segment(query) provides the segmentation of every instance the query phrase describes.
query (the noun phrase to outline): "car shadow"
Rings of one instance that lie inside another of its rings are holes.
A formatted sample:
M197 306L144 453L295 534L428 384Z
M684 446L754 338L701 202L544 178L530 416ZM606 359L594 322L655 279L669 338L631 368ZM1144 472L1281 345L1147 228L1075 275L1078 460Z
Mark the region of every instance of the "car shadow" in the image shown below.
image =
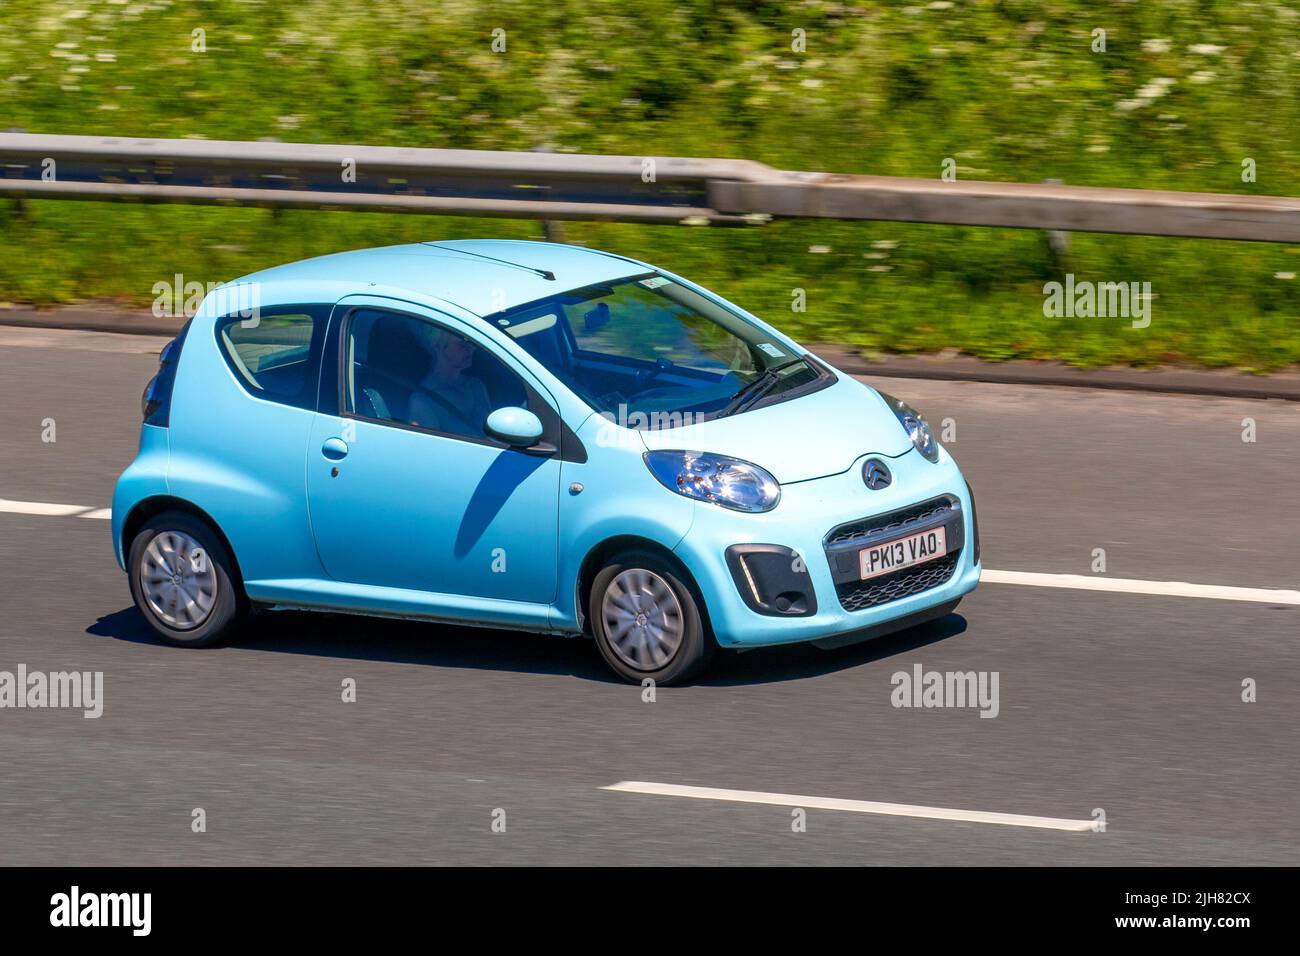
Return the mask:
M280 611L255 614L226 646L248 650L393 663L569 676L598 683L623 684L604 664L590 640L557 638L511 631L327 613ZM967 630L964 616L954 614L889 635L833 650L822 650L806 643L717 654L710 668L692 684L699 686L743 686L808 679L868 664L957 636ZM165 648L134 606L103 616L85 630L90 635Z
M238 649L392 663L569 676L614 684L618 679L607 670L588 640L569 640L513 631L320 612L278 611L254 614L225 646ZM99 619L86 630L93 635L161 647L168 647L156 637L136 607L131 606Z
M965 632L968 624L962 614L950 613L944 617L883 636L865 639L858 643L826 651L807 643L756 648L716 656L711 666L695 683L704 686L731 686L780 682L810 678L858 667L902 654L955 637Z

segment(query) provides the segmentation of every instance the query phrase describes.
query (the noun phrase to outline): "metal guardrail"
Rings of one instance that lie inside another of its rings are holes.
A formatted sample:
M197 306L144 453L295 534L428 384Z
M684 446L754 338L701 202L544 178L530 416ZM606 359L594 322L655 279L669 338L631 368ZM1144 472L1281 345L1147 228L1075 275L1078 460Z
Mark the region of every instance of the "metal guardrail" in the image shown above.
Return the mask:
M1085 232L1121 233L1274 242L1300 242L1300 198L1028 184L932 180L778 170L749 160L616 156L250 142L0 134L0 197L245 205L524 218L744 225L776 218L862 219Z

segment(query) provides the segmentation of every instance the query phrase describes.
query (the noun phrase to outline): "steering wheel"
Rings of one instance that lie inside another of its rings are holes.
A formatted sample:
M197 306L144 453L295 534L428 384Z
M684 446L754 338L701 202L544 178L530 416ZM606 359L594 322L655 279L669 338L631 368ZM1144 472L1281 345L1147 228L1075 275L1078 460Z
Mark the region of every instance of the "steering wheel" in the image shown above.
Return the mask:
M665 357L659 357L653 367L645 369L638 373L634 381L632 389L634 395L640 394L651 381L663 372L673 367L673 361Z

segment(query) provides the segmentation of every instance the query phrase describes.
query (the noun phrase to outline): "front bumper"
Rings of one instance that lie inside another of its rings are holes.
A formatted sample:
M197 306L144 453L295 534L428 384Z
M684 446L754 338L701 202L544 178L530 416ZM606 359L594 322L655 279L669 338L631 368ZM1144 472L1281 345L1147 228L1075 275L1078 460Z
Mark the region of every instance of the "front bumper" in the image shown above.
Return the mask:
M895 479L887 489L868 490L859 474L865 455L843 474L784 485L780 504L769 513L750 515L700 503L691 529L676 550L700 586L714 634L721 646L744 647L819 640L871 628L951 603L973 590L980 579L975 522L969 489L953 459L942 449L937 464L911 450L887 461ZM946 530L948 556L866 582L858 581L855 555L866 545L941 525ZM906 524L872 522L865 519L897 512L920 516ZM756 556L747 569L737 559L746 553Z

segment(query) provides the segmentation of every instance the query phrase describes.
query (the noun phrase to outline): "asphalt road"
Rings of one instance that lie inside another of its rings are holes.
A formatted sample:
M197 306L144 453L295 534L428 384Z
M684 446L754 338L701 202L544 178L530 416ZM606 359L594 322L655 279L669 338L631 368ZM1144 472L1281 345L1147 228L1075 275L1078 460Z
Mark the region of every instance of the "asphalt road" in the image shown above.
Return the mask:
M1300 606L984 584L950 618L900 635L832 652L796 647L722 655L702 682L642 700L640 689L612 681L588 641L324 615L274 614L257 619L235 646L194 652L151 641L111 555L106 520L0 513L0 669L104 671L104 716L91 720L72 710L0 709L0 864L578 863L1145 864L1298 864L1300 856L1300 750L1294 740L1300 689ZM986 568L1090 575L1094 548L1105 548L1108 577L1291 589L1300 587L1299 406L1287 403L1016 386L882 380L881 386L957 427L953 451L977 490ZM135 453L140 393L161 342L140 337L0 328L0 499L107 506L115 477ZM810 809L805 832L793 832L791 808L613 792L601 787L630 780L1085 820L1104 809L1106 832L1079 832ZM893 708L891 675L920 663L925 670L998 672L999 716L982 720L977 710ZM1257 680L1257 702L1241 702L1243 678ZM356 679L357 702L340 701L343 679ZM1256 421L1257 442L1240 440L1245 417ZM192 810L202 807L207 832L191 832ZM56 420L56 442L41 441L45 418ZM493 832L494 810L504 810L505 832Z

